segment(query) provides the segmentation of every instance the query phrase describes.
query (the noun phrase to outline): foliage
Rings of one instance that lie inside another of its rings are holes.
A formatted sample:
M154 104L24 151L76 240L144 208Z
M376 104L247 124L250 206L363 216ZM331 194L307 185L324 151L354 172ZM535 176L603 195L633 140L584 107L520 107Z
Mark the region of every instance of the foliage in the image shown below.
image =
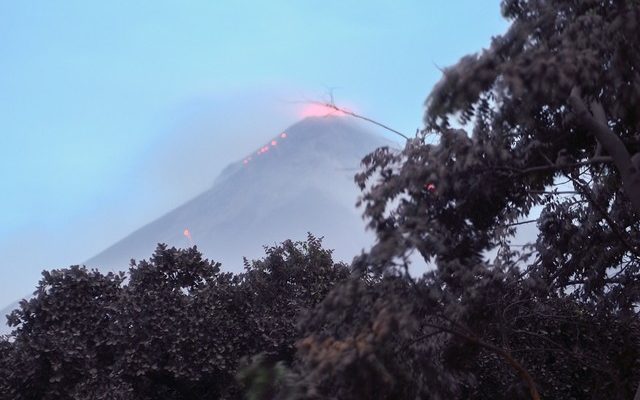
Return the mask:
M364 213L378 243L352 266L358 274L351 282L337 286L307 320L307 337L299 342L299 364L295 364L308 398L375 399L561 398L624 399L633 397L640 380L640 320L640 113L640 51L629 44L640 37L640 4L636 1L573 0L504 0L503 13L513 24L483 52L465 57L445 72L426 102L425 129L400 152L382 147L363 159L364 170L355 177L362 190ZM415 251L434 269L416 280L407 274L406 263ZM537 237L532 243L512 243L517 226L527 223L537 223ZM458 128L449 121L458 117Z
M247 400L258 400L262 399L281 400L290 400L297 399L301 395L300 390L300 386L297 381L300 378L290 370L283 361L277 361L272 357L268 357L261 353L254 357L245 359L246 363L240 370L238 374L238 379L244 387L244 393Z
M352 280L331 292L326 300L305 321L307 336L298 342L300 362L296 371L303 383L305 398L376 399L408 399L421 398L444 399L490 398L501 399L530 398L530 392L519 368L531 376L542 398L627 398L635 389L640 333L637 326L611 312L570 298L553 295L507 273L477 272L481 275L467 283L460 292L451 293L437 271L413 281L401 276L390 276L374 280Z
M24 302L8 317L16 329L11 340L0 341L0 397L10 399L57 399L61 398L96 399L204 399L241 397L235 377L242 358L260 353L272 358L288 360L292 358L294 341L299 335L295 322L299 313L314 306L339 281L345 279L349 271L345 266L333 263L330 251L322 249L320 240L310 236L306 242L296 243L289 241L268 249L264 259L246 263L246 271L238 275L220 272L220 265L203 259L196 249L179 250L160 245L151 259L131 266L128 274L104 274L76 266L44 273L34 298Z

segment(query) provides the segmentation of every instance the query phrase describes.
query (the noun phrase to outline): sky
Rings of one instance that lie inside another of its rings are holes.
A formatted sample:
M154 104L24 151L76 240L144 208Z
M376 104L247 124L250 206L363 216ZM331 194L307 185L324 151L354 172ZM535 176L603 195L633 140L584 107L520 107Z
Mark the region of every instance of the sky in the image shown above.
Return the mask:
M509 24L501 16L498 0L336 1L207 1L16 1L0 0L0 201L0 308L33 291L43 269L59 268L83 262L121 238L208 188L223 167L241 158L266 139L300 119L309 101L328 101L332 92L335 102L411 135L421 124L424 100L446 66L489 45L491 37L503 33Z

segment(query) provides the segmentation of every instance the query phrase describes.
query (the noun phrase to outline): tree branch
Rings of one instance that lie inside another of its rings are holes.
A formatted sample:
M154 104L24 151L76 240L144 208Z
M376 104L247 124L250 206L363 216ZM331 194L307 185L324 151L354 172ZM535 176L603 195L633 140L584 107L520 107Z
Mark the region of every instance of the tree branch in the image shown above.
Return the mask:
M537 166L526 168L519 168L504 166L494 166L491 168L502 169L515 172L522 175L536 172L553 171L564 170L562 169L598 164L603 164L610 163L613 161L611 157L603 156L594 157L587 160L573 163L569 164L559 165L554 164Z
M533 223L537 222L539 219L530 219L532 220L527 220L511 223L504 225L508 227L522 225L526 224Z
M579 87L574 87L569 97L569 104L578 118L578 122L586 128L597 140L611 157L622 178L623 187L636 212L640 214L640 172L634 166L630 155L623 142L608 126L606 116L603 108L601 104L597 103L592 104L592 108L593 112L590 111L582 98Z
M579 190L583 196L587 199L592 206L598 210L611 229L614 234L630 252L640 258L640 250L627 240L625 236L620 230L618 226L611 218L607 210L598 204L596 200L593 196L590 189L576 179L568 175L564 175L568 177Z
M398 135L402 137L407 140L411 139L404 134L390 127L379 122L364 116L358 114L352 111L339 107L332 103L328 103L314 102L315 103L333 109L337 111L351 116L374 124Z

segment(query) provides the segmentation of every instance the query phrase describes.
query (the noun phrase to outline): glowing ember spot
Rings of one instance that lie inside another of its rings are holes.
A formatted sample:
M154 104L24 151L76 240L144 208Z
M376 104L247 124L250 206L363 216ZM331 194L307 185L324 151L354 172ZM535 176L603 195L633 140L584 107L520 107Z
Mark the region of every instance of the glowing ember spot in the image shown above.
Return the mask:
M271 146L275 146L277 145L277 141L276 140L272 140L271 142Z
M281 138L285 138L287 137L287 133L285 132L281 133L280 136Z
M425 189L431 192L434 192L436 190L436 186L432 183L430 183L425 185Z
M183 234L189 241L193 246L193 240L190 232L188 228L185 228L183 232Z
M261 150L262 152L266 152L270 149L269 148L268 146L264 146Z
M301 112L301 118L312 117L322 117L331 115L332 116L346 116L347 114L328 105L313 103L305 106Z

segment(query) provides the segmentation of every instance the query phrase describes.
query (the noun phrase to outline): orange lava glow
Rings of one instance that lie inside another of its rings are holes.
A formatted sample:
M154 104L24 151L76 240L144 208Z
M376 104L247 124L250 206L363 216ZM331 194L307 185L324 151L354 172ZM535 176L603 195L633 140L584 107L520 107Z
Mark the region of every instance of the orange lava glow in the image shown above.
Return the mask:
M190 232L189 229L184 229L183 234L191 243L192 241L192 237Z
M300 115L302 118L311 117L335 116L344 116L348 115L344 112L322 104L313 103L311 104L307 104L302 110Z

